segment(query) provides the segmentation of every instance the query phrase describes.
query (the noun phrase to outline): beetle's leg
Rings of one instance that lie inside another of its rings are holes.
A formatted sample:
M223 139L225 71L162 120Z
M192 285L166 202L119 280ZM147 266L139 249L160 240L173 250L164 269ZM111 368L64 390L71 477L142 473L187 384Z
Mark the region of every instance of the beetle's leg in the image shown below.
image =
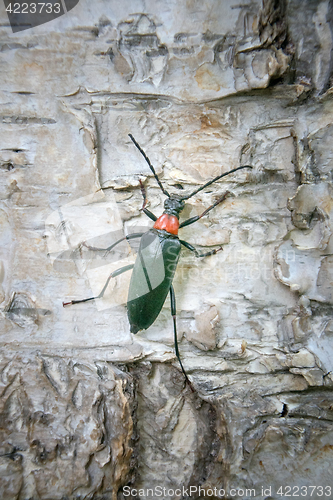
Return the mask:
M205 257L207 256L216 254L219 250L220 251L224 249L221 247L218 248L207 252L201 253L192 245L189 243L183 240L180 240L180 243L188 249L193 252L194 252L196 257Z
M96 299L101 298L102 298L106 290L111 279L112 278L117 276L133 268L135 264L129 264L131 265L124 266L116 270L110 274L102 290L98 296L85 299L78 300L74 300L67 302L63 302L63 307L64 307L75 304L85 302Z
M142 210L151 220L156 221L157 219L157 218L152 212L145 208L147 203L147 199L146 192L144 185L141 180L142 179L139 179L141 190L142 195L143 197L143 201Z
M117 245L123 241L141 237L144 233L134 233L127 235L120 239L110 246L104 249L87 245L85 242L81 243L81 246L83 246L90 250L98 251L102 251L109 252Z
M171 310L171 312L173 320L174 332L174 336L175 352L183 373L185 377L186 382L188 383L193 393L194 392L195 392L191 383L182 364L180 357L178 346L177 334L176 317L176 302L174 289L172 285L170 287Z
M229 194L228 190L222 197L217 200L200 215L195 216L184 221L179 225L179 228L181 228L191 224L202 218L204 216L210 211L223 201L224 201L228 194Z

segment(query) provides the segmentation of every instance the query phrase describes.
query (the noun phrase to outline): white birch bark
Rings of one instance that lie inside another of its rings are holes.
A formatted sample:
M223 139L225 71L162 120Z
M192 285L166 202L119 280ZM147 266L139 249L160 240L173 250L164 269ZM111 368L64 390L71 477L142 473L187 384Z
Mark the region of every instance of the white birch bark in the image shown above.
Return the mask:
M73 10L46 24L17 33L11 31L4 4L0 2L0 255L1 301L0 497L7 500L177 498L278 499L297 493L305 498L331 498L333 449L332 262L333 245L332 160L332 1L304 0L238 2L234 0L131 0L126 2L81 0ZM182 230L181 238L200 248L224 246L220 253L200 260L184 249L175 279L179 347L183 363L196 392L190 393L175 357L169 299L155 323L148 330L131 336L125 310L130 272L113 279L103 299L63 308L62 301L98 295L111 271L134 261L136 245L123 244L114 253L94 252L81 245L106 247L124 234L149 230L153 223L141 212L142 200L139 179L146 185L149 210L160 216L164 198L143 158L130 141L131 132L148 155L166 188L172 192L191 191L223 172L246 164L252 166L216 183L189 200L182 218L200 214L227 190L231 195L200 221Z

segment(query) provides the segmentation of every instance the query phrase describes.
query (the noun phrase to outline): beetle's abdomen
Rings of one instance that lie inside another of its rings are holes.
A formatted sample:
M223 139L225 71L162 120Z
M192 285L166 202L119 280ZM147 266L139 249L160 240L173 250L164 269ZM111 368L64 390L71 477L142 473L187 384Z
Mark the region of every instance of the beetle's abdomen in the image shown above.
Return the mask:
M178 234L179 225L179 221L177 217L176 216L165 213L158 218L153 227L160 230L164 230L171 234L176 235Z
M138 253L132 275L129 290L127 305L127 311L132 333L136 333L140 330L147 329L156 319L165 301L170 289L178 261L179 257L181 244L177 237L170 236L166 233L158 234L158 231L150 230L142 236Z

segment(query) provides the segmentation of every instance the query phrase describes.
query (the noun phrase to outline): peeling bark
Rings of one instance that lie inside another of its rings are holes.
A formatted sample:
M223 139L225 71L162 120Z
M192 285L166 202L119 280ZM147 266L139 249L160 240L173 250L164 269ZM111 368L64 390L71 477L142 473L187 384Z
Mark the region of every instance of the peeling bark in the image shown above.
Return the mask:
M76 7L52 22L12 34L4 9L0 15L0 241L1 360L0 369L0 497L6 500L120 500L153 497L171 498L278 499L288 494L287 485L306 498L331 497L333 448L332 265L332 1L258 0L242 4L233 0L202 2L91 2L80 0ZM141 143L167 191L185 194L222 173L244 164L253 166L230 175L189 199L183 213L184 219L198 215L228 191L227 199L194 225L183 228L180 237L202 250L224 247L219 253L199 260L184 248L175 278L179 345L182 361L196 392L189 391L175 357L169 300L153 325L146 331L131 336L125 312L130 275L125 273L112 280L103 298L63 309L62 301L97 296L111 272L134 262L139 240L127 240L110 252L103 251L126 234L144 232L153 225L142 212L140 181L146 185L149 211L161 215L164 199L146 163L128 137L129 132Z

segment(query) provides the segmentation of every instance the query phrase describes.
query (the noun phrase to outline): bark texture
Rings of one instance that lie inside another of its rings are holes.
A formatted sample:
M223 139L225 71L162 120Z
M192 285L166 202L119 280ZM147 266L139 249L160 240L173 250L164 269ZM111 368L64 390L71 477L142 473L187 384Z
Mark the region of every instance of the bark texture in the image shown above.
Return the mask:
M73 10L49 23L13 35L4 6L0 2L0 348L0 497L5 500L99 500L203 498L277 500L296 493L305 498L332 498L333 424L333 319L332 44L333 4L331 0L256 0L240 3L235 0L131 0L127 2L81 0ZM98 295L111 271L134 262L138 240L123 243L110 253L90 248L106 248L125 234L146 231L153 224L142 212L140 180L146 185L149 210L160 216L165 199L143 158L128 137L129 132L140 143L169 192L190 193L210 179L240 165L252 165L220 181L188 200L182 218L197 216L228 191L227 199L194 225L183 228L180 237L201 249L223 247L217 254L200 260L184 248L175 278L179 345L183 363L196 391L191 393L175 359L169 298L152 328L133 336L128 327L126 304L130 272L112 280L103 298L63 309L62 301Z

